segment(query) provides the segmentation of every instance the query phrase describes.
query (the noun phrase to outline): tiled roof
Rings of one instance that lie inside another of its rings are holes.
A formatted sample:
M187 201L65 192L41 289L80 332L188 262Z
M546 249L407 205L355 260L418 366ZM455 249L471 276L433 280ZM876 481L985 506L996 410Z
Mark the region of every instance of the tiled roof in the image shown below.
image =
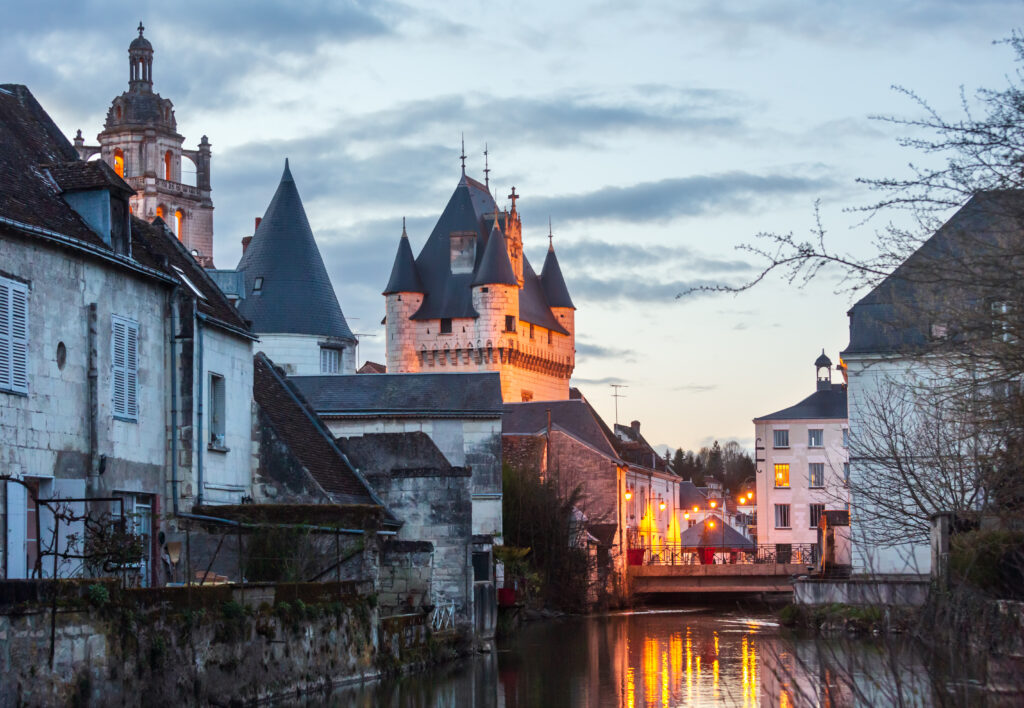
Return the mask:
M847 390L844 384L832 384L830 389L817 391L793 406L773 413L755 418L754 421L779 420L824 419L848 419L847 404Z
M502 416L500 376L497 372L479 373L426 373L363 375L294 376L289 379L301 392L319 414L332 416L391 415L431 417L480 415L490 417Z
M357 371L358 374L381 374L386 373L386 365L371 361L366 361Z
M67 162L44 166L44 170L50 174L63 192L98 189L111 189L132 195L134 191L104 160L95 160L90 162L81 161Z
M709 529L707 521L700 523L688 528L681 534L680 545L691 547L706 546L737 549L742 548L749 548L754 546L753 542L727 524L722 523L722 519L715 519L715 527Z
M244 271L246 296L237 306L241 315L252 322L252 329L258 333L283 333L317 335L351 340L355 338L345 319L310 226L300 197L286 160L279 186L238 266L238 270ZM256 278L262 278L260 290L254 290Z
M1011 257L1019 258L1024 231L1024 190L985 191L976 194L892 273L853 306L848 312L850 323L850 343L841 356L856 354L883 354L920 352L930 346L932 325L956 325L947 321L949 309L942 304L955 297L955 309L961 310L975 301L1000 294L980 292L980 284L999 280L986 275L987 269L1000 270L1002 275L1020 264L1008 265Z
M420 320L447 318L476 318L478 314L473 307L471 285L483 260L491 232L492 216L498 208L487 187L473 179L463 176L416 259L416 269L423 287L424 301L411 319ZM524 283L519 295L521 320L565 334L566 330L559 324L547 303L542 285L524 253L523 258ZM476 234L476 261L473 272L452 274L451 269L450 235L455 232L472 232ZM504 223L505 215L499 213L499 225Z
M289 386L288 381L264 354L260 353L254 357L254 397L261 410L271 422L275 432L321 487L338 503L380 504L379 500L346 461L332 437L299 393Z

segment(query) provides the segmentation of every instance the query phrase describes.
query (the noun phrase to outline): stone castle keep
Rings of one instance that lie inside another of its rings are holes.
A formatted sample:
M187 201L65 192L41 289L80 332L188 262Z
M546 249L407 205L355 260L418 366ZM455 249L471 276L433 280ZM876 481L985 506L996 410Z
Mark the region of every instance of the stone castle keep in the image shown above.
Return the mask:
M569 399L569 382L575 363L575 310L551 244L539 277L523 252L522 227L516 206L517 194L512 189L510 211L500 211L488 186L466 176L464 165L461 179L418 257L414 257L404 227L390 278L383 294L386 299L386 352L388 373L499 371L504 402Z
M138 35L129 46L129 89L114 99L108 111L103 131L97 136L100 145L86 145L80 130L73 143L82 160L98 157L112 167L135 191L129 202L133 214L148 221L160 217L204 267L213 267L213 210L210 181L211 145L204 134L196 150L183 149L184 137L178 133L173 103L153 91L153 46L143 35L144 28L140 22ZM195 185L187 184L183 179L183 157L195 165Z

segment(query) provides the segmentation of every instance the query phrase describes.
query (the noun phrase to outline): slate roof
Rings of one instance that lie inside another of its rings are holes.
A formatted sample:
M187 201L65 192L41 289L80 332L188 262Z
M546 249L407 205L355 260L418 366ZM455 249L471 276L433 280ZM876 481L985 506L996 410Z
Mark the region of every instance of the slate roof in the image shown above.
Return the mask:
M491 231L483 255L479 262L471 286L501 284L518 286L518 282L508 254L507 244L505 238L498 225L498 221L496 218Z
M403 220L403 229L389 281L382 294L386 295L400 292L423 293L423 286L419 277L409 241Z
M549 246L540 277L547 303L552 307L566 307L575 309L562 274L553 246Z
M753 421L782 420L823 419L848 419L846 385L833 383L830 389L817 391L793 406L754 419Z
M286 378L262 352L254 356L254 376L253 395L261 410L270 421L274 431L320 486L337 502L358 504L383 505L369 486L343 456L343 452L304 399L289 383Z
M821 355L815 360L814 364L816 368L831 368L832 364L831 360L825 353L823 348Z
M446 318L476 318L478 314L473 307L471 288L485 255L492 230L492 215L498 210L494 199L485 185L463 175L431 233L415 260L415 269L423 287L424 301L411 319L422 320ZM568 334L554 316L547 301L543 286L524 253L523 286L520 291L520 319L563 334ZM450 234L454 232L472 232L476 234L476 261L473 272L453 274L451 268ZM499 214L498 224L504 224L505 214Z
M504 404L504 413L502 421L503 434L537 435L544 434L547 428L547 410L551 411L552 428L560 430L578 439L597 451L613 458L620 457L612 441L614 437L587 402L583 398L557 401L543 401L508 403Z
M1020 272L1021 243L1024 238L1024 190L983 191L975 195L894 271L849 310L850 341L842 356L854 354L886 354L919 352L929 346L931 324L945 325L943 302L956 300L955 309L961 309L972 301L996 294L978 292L977 281L997 281L990 277L975 278L974 273L996 268L1002 273Z
M459 417L497 417L502 415L500 376L497 372L479 373L421 373L364 375L293 376L289 379L321 416L339 417L350 416Z
M706 521L695 525L683 531L680 537L680 545L691 547L708 546L720 548L752 548L754 543L727 524L723 524L721 519L715 519L715 528L709 528Z
M338 437L337 443L355 465L366 474L406 469L429 469L442 471L455 469L433 441L426 433L416 431L401 433L374 433L351 437Z
M696 506L703 508L707 508L707 498L690 480L681 480L679 483L679 504L681 509L688 510Z
M134 194L134 190L103 160L66 162L45 166L44 170L51 176L63 192L86 190L103 189L113 190L128 194Z
M252 329L258 333L279 333L316 335L356 341L345 319L310 226L300 197L286 160L280 183L249 245L244 252L237 269L244 272L246 297L237 304L241 315L252 322ZM263 278L261 290L254 291L255 278Z

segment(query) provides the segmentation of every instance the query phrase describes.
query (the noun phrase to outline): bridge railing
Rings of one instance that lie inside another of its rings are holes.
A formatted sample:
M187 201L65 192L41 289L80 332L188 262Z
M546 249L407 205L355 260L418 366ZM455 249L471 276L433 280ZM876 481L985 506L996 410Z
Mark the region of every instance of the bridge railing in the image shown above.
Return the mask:
M695 565L728 564L734 565L749 564L788 564L815 565L817 558L817 544L759 544L755 546L736 548L709 546L686 546L674 544L664 544L651 547L630 547L629 552L629 565Z

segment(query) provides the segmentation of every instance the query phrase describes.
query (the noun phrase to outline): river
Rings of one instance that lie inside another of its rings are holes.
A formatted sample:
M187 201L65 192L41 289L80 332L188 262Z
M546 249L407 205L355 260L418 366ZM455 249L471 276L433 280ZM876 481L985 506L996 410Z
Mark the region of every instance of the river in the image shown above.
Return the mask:
M895 690L901 690L908 706L931 704L925 676L913 654L896 642L884 646L873 640L849 640L843 637L825 641L793 638L769 613L714 609L652 609L594 617L561 619L524 625L514 636L499 643L495 652L396 680L342 688L325 701L305 705L412 708L664 708L680 706L831 706L895 704Z

